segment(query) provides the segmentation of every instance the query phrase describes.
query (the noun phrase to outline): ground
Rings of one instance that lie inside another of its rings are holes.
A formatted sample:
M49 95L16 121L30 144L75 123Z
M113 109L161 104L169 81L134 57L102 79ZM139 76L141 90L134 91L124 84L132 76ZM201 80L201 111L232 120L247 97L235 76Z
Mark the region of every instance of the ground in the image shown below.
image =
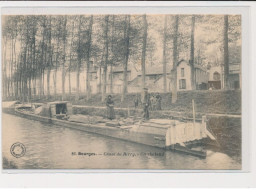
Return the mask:
M233 114L241 114L241 90L226 90L206 91L200 90L202 91L188 91L178 92L178 98L176 103L172 104L170 99L172 98L171 93L161 93L162 101L162 109L166 111L170 110L178 112L191 112L192 108L192 99L194 99L196 108L196 112L203 113ZM84 105L98 107L105 107L105 102L101 102L101 95L97 94L92 96L87 102L85 94L81 94L80 98L77 102L74 95L68 96L65 99L71 101L73 105ZM121 102L121 94L113 94L113 99L115 103L115 108L134 108L134 100L137 94L127 94L123 102ZM54 96L49 98L34 99L35 102L42 102L53 101L55 100ZM61 95L57 99L61 101Z

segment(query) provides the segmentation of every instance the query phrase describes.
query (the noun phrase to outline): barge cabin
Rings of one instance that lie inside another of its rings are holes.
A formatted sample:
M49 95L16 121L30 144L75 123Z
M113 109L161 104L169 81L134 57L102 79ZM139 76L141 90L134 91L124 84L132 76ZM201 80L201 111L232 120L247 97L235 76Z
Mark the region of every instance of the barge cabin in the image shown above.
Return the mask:
M72 105L70 102L66 101L54 101L56 102L51 102L45 103L41 106L35 109L34 113L39 115L41 116L53 118L62 119L67 119L71 114L72 116Z

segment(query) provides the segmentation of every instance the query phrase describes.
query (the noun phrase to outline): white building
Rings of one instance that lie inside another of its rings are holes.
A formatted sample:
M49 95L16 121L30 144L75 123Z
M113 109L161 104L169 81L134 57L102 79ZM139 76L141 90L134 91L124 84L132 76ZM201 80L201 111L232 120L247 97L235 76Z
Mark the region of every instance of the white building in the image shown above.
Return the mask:
M180 91L188 90L192 90L191 79L191 67L188 62L184 61L186 60L181 60L177 65L177 90ZM194 70L195 77L196 89L206 89L207 87L208 78L208 74L206 70L203 67L195 66L195 72Z

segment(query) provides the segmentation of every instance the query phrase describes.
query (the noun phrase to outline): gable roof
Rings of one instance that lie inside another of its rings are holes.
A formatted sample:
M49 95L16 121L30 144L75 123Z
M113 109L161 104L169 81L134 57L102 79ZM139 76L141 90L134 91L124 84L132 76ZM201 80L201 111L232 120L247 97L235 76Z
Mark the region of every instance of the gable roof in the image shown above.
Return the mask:
M150 67L146 67L145 74L148 75L159 75L163 74L163 67L161 66L154 66ZM167 66L166 69L167 74L171 74L170 73L172 69L170 66ZM140 72L139 70L138 75L142 75L141 70Z

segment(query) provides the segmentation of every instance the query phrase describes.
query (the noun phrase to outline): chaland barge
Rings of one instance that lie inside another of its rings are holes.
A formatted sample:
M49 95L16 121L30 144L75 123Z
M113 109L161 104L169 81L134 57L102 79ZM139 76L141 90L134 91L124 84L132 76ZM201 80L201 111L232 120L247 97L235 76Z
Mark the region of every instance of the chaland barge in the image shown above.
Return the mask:
M204 115L201 121L189 120L185 121L166 119L152 119L145 121L141 120L137 121L132 120L123 122L124 121L112 121L101 118L103 117L79 115L73 115L72 110L72 104L66 101L52 102L41 104L21 104L17 101L12 102L3 102L2 110L7 113L12 114L29 119L49 123L83 131L109 137L151 146L164 149L169 149L200 157L205 158L207 153L204 150L200 149L199 150L192 147L199 144L206 143L205 140L209 139L212 140L216 140L213 134L208 131L206 125L206 118Z

